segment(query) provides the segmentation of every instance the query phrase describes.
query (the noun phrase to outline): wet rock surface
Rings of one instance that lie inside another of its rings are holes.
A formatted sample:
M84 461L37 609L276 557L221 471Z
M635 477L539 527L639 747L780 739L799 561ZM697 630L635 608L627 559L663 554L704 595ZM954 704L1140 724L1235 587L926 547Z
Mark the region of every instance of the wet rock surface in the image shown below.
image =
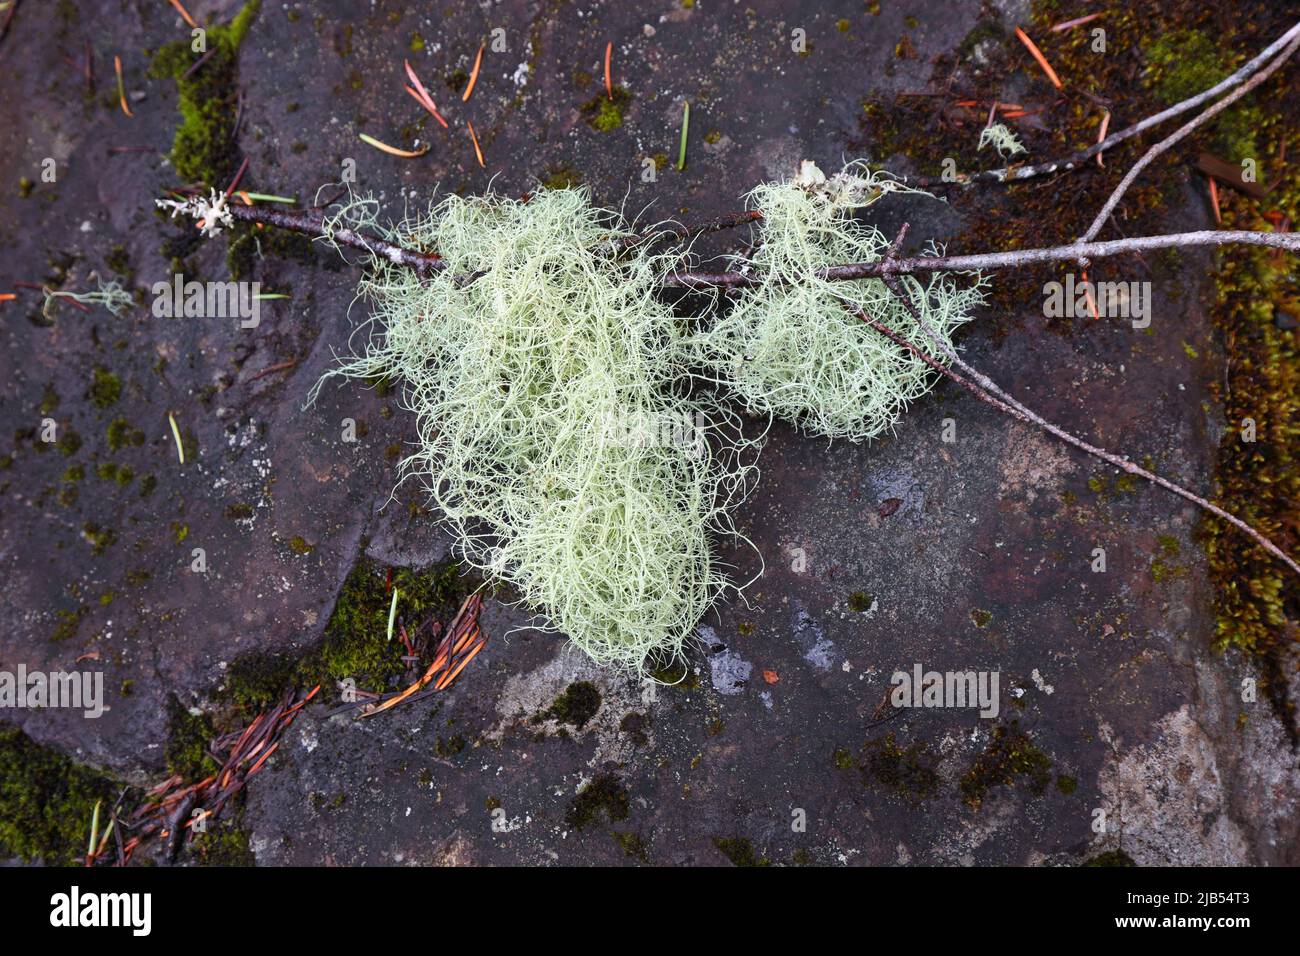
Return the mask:
M1241 679L1258 676L1250 659L1211 652L1211 597L1191 506L1154 488L1121 486L1108 470L942 383L880 443L832 444L774 425L760 462L764 477L737 520L754 547L720 543L739 580L764 572L745 595L701 621L701 647L678 685L652 687L601 669L497 600L486 603L487 648L450 691L370 720L308 707L248 791L242 821L258 863L718 863L980 864L1073 863L1118 848L1138 862L1296 863L1297 771L1287 732L1266 702L1241 703ZM307 395L367 311L352 299L358 272L321 247L299 261L267 249L251 275L285 299L264 301L257 329L232 320L154 317L149 286L172 277L175 257L193 278L227 280L226 241L194 242L189 225L159 216L152 201L180 183L166 157L178 119L174 81L148 77L148 52L187 33L165 4L24 3L0 52L9 93L0 104L0 289L23 281L88 292L94 272L143 291L121 317L60 302L45 317L39 293L23 288L4 310L0 414L10 446L0 481L0 669L103 669L111 710L96 721L67 710L10 710L0 720L81 761L139 783L161 775L169 699L204 708L238 659L254 650L300 657L318 644L344 581L359 558L417 568L445 559L448 543L413 482L392 490L415 423L395 391L329 383L306 409ZM811 159L827 169L861 154L863 97L926 87L931 58L960 44L980 17L978 4L919 3L864 15L862 4L486 4L422 14L408 4L320 4L265 3L239 53L240 148L251 160L243 188L309 199L355 158L358 181L394 214L441 191L525 193L538 182L582 181L598 202L696 222L736 210L747 189ZM1141 337L1121 322L1078 322L1067 336L1044 331L1037 297L993 332L983 316L962 334L967 359L1050 419L1136 457L1151 454L1174 479L1206 492L1222 423L1207 386L1219 373L1198 292L1211 259L1193 250L1155 291L1155 313L1179 334ZM999 671L1000 715L924 707L893 715L885 700L892 672ZM885 213L884 230L908 219L915 243L960 232L961 209L910 196ZM452 124L444 132L403 93L401 59L409 57ZM433 144L420 160L390 158L357 142L358 131L396 145ZM459 100L475 54L499 27L506 52L488 51L470 103ZM1205 227L1209 214L1183 195L1166 228ZM618 111L602 107L604 45L611 39ZM687 168L674 168L684 98L693 108ZM588 704L581 722L553 705L576 683ZM191 1L197 19L232 17L238 3ZM132 118L120 112L111 65L121 56ZM84 41L94 53L93 94L80 70ZM487 163L480 169L463 124L472 119ZM167 415L174 415L187 450L180 464ZM1197 342L1210 358L1191 363L1181 342ZM793 30L807 31L807 55L791 52ZM1106 549L1106 573L1091 572L1096 547ZM40 440L47 417L63 440Z

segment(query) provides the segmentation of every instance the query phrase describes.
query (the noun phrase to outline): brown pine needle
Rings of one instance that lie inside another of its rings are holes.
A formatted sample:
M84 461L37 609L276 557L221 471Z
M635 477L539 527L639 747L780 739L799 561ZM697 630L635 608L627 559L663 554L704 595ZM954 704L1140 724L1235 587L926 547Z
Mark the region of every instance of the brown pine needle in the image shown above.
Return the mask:
M384 143L364 133L360 133L359 138L364 142L379 150L401 158L417 158L426 154L431 147L427 144L418 151L402 150Z
M193 29L198 29L199 25L197 23L185 8L179 0L170 0L171 5L175 8L189 26Z
M128 105L125 90L124 81L120 56L114 56L114 62L118 87L120 105L122 110L128 117L132 117L133 114Z
M612 55L612 41L607 44L604 62L604 75L607 98L612 101L611 57Z
M1222 224L1221 210L1218 195L1217 184L1213 176L1208 177L1209 187L1209 192L1215 218L1216 224Z
M485 44L481 44L475 60L474 66L466 89L462 97L463 102L468 102L476 83L480 70Z
M1097 142L1100 143L1104 142L1108 131L1111 115L1110 111L1105 111L1099 130ZM1098 153L1096 158L1099 167L1104 168L1103 153Z
M1015 31L1017 36L1038 63L1054 86L1058 89L1062 89L1062 84L1058 76L1048 61L1037 46L1021 28L1017 27Z
M466 121L480 167L485 167L485 163L481 149L472 122Z
M16 300L17 296L13 293L0 293L0 302L11 301Z

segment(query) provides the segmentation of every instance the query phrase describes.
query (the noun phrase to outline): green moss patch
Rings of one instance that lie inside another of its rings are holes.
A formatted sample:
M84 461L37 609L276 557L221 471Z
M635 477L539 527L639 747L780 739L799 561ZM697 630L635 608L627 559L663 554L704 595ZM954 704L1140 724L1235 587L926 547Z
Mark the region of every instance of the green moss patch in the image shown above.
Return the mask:
M192 51L190 36L167 44L157 51L149 69L153 78L175 78L181 121L174 134L171 161L182 181L203 183L215 187L231 178L238 163L238 149L235 139L234 121L237 111L239 49L260 8L260 0L249 0L229 24L208 28L206 40L210 55L203 65L186 75L203 54Z
M18 730L0 730L0 856L16 856L28 862L39 859L50 865L72 865L81 859L85 853L93 811L98 800L111 805L121 787L112 780L72 761L55 751L42 747Z

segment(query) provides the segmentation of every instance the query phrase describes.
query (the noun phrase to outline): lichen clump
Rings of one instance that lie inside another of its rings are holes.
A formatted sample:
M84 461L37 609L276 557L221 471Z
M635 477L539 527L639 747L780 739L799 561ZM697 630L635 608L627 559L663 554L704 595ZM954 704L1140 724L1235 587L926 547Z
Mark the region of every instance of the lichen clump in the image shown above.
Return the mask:
M646 674L680 653L707 609L731 584L711 552L715 538L736 533L729 516L751 487L757 440L747 438L720 387L730 385L750 409L791 419L817 435L866 440L892 427L908 402L929 389L935 372L917 356L879 334L854 315L861 309L930 352L982 301L982 279L899 277L923 317L924 328L877 278L831 284L816 271L834 263L880 260L890 245L883 233L852 218L854 211L906 186L856 165L829 179L808 162L797 181L760 187L750 197L763 216L753 267L761 277L710 330L679 318L657 295L663 275L687 266L687 252L655 252L654 230L638 236L620 214L592 206L586 188L541 189L526 200L451 197L391 228L378 223L376 201L356 198L323 222L327 242L339 227L372 232L408 249L437 250L444 267L425 277L376 256L359 288L376 329L363 352L331 375L405 383L404 401L417 416L420 439L402 467L424 481L469 566L516 589L542 629L565 634L595 661Z
M918 357L874 331L855 314L861 311L883 323L937 358L937 348L880 279L831 282L815 274L831 265L881 260L891 241L875 227L853 219L853 214L891 192L911 191L887 176L856 165L828 179L807 162L799 181L762 185L749 194L750 206L762 213L759 246L746 261L765 281L740 293L734 307L701 336L702 359L735 390L751 409L793 422L811 434L860 442L891 430L908 404L930 389L935 373ZM935 274L926 284L911 276L897 276L931 331L950 345L952 332L983 299L983 280L977 275L964 287L950 276Z
M382 333L372 336L366 351L335 374L403 381L405 402L417 415L420 440L402 467L424 481L470 566L517 589L542 630L562 632L596 661L641 671L652 652L680 652L700 617L729 584L710 551L714 536L732 531L727 512L744 495L752 469L736 420L719 403L684 394L694 355L686 329L655 294L660 274L681 264L682 255L621 248L633 234L618 215L593 207L584 189L540 190L525 203L498 196L445 199L426 214L388 229L376 222L372 201L356 202L326 223L327 231L345 225L378 231L409 248L437 249L447 267L427 279L385 262L376 262L359 289Z

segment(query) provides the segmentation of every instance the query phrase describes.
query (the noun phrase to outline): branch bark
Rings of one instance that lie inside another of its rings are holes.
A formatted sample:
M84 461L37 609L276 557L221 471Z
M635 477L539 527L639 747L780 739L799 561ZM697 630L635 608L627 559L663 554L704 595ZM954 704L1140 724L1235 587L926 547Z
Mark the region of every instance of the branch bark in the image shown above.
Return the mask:
M1127 458L1111 453L1068 432L1034 412L1002 389L988 377L966 363L951 346L933 331L895 275L886 274L881 279L909 313L935 349L966 375L959 375L877 320L856 309L845 308L874 329L915 354L931 368L950 378L989 404L1026 423L1036 425L1061 440L1128 473L1151 482L1211 513L1242 531L1300 576L1300 564L1260 532L1214 503L1167 479L1135 464Z
M1129 170L1107 200L1087 230L1077 241L1081 244L1093 240L1106 222L1129 187L1148 165L1198 127L1247 94L1266 80L1290 58L1300 46L1300 36L1296 36L1283 50L1273 62L1228 96L1212 105L1173 133L1150 148Z

